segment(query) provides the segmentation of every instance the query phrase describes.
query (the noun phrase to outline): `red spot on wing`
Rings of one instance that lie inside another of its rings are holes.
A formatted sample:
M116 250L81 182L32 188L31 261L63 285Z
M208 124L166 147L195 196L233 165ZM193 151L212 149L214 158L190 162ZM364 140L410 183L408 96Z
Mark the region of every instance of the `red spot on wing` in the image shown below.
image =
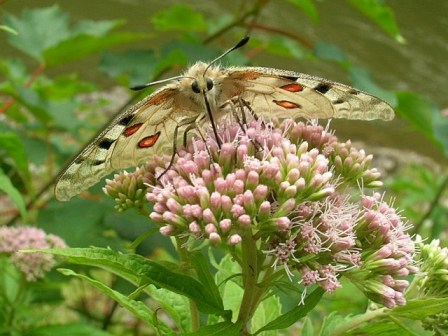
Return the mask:
M143 148L148 148L154 146L158 139L161 133L160 131L154 134L155 135L148 136L140 140L138 144L138 147Z
M138 123L126 128L123 132L123 135L127 137L132 135L139 130L143 123Z
M303 90L303 86L299 85L301 84L294 83L290 83L292 84L287 84L280 87L282 89L291 92L299 92Z
M273 100L273 102L279 106L280 106L287 109L299 108L301 107L300 105L290 101L283 100L279 101L277 100Z
M241 72L238 79L243 80L252 80L257 78L261 76L262 74L258 72L252 71L244 71L246 72Z
M171 97L175 90L165 90L155 95L148 100L145 105L147 104L150 105L157 105L161 104L165 102Z

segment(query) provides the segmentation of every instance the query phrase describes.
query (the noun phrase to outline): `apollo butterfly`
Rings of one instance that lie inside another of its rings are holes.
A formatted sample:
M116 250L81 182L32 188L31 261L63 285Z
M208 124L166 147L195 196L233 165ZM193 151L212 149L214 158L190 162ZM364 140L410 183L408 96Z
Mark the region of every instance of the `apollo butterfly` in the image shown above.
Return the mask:
M280 118L341 118L367 120L377 119L390 120L394 117L394 111L387 103L375 97L346 85L296 72L260 67L234 67L224 68L214 64L223 56L247 43L250 38L246 37L235 46L210 63L199 62L190 67L183 75L166 80L152 83L135 88L141 89L149 85L158 84L169 80L171 82L157 90L119 116L75 158L61 174L54 189L57 200L66 201L98 182L101 178L116 170L128 168L149 160L155 155L171 152L174 158L176 148L178 128L196 126L211 124L216 136L216 124L228 111L229 102L239 101L259 115L268 120L274 116Z

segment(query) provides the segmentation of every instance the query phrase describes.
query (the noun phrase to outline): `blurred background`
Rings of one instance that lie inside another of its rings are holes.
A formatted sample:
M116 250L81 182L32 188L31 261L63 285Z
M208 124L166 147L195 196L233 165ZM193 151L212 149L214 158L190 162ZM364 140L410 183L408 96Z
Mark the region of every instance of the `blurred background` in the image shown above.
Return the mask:
M414 231L432 238L446 238L447 201L444 197L447 185L448 123L447 67L448 51L448 1L310 0L271 1L265 0L237 1L155 1L119 0L85 1L10 0L0 2L0 225L34 225L61 236L73 247L95 245L124 250L131 248L129 243L153 227L148 219L132 211L121 213L113 211L114 202L102 195L103 182L67 203L54 201L52 188L59 171L115 115L122 112L151 91L131 92L128 87L179 74L197 60L211 60L248 34L252 37L248 45L222 60L223 65L248 65L278 68L301 72L348 84L386 100L395 108L397 115L392 122L333 120L331 126L341 140L350 139L375 155L374 164L384 172L386 189L391 191L403 213L414 225ZM147 255L155 252L155 246L161 245L170 250L170 244L155 234L138 247L138 252Z

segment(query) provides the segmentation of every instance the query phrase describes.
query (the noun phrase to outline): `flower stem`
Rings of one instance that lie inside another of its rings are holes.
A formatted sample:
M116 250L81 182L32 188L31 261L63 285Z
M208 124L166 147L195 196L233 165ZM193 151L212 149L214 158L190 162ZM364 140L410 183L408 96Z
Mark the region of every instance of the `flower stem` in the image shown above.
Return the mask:
M328 335L333 336L344 335L347 331L356 327L366 322L374 319L377 318L386 316L387 312L387 308L383 308L376 310L367 312L367 313L357 316L343 324L340 325L335 329Z
M247 332L248 323L252 317L256 307L253 306L254 300L257 294L257 281L259 272L258 267L257 249L256 242L252 236L252 232L248 229L242 237L242 270L244 286L244 292L239 312L238 321L243 322L245 326L244 329Z

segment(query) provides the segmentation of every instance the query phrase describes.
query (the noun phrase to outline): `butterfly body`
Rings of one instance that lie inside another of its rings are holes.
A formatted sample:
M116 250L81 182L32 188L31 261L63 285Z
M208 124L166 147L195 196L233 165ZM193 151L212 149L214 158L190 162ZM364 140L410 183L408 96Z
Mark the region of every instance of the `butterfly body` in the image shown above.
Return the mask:
M205 123L211 123L213 127L227 111L224 106L234 99L242 100L257 114L268 120L273 117L284 118L342 118L368 120L375 119L391 120L394 115L392 108L385 102L368 94L345 85L320 78L290 71L256 67L235 67L225 68L197 62L175 81L160 88L119 116L89 145L77 156L61 175L55 187L56 198L65 201L96 183L103 177L116 170L128 168L149 160L155 155L173 152L175 148L177 129L182 126L193 124L199 126Z

